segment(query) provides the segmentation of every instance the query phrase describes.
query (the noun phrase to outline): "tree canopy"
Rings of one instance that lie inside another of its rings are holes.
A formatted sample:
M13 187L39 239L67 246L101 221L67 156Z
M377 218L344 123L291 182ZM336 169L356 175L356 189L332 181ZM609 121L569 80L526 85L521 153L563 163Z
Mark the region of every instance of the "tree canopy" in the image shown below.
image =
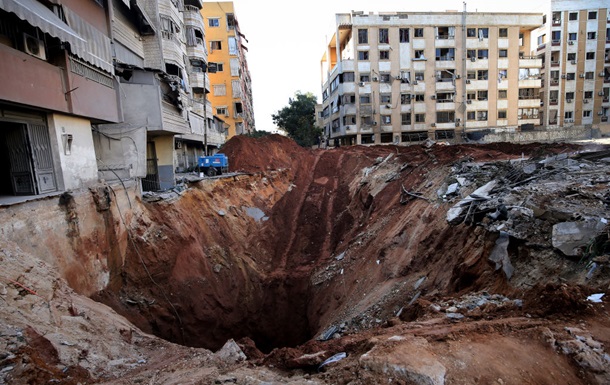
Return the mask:
M304 147L309 147L314 145L319 135L321 135L322 130L315 126L315 107L317 103L317 98L311 93L302 93L298 90L293 98L289 98L289 104L272 115L273 122L281 129L286 132L288 136L294 140L300 145Z

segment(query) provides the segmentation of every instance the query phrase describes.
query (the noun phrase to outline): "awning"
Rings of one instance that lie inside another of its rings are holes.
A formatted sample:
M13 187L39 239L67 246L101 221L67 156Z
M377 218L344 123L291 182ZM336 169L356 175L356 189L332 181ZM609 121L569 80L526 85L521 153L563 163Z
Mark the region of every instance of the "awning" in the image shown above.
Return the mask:
M61 41L70 43L71 45L86 44L87 42L50 10L40 3L35 0L0 0L0 8L8 12L14 13L21 19L40 29L44 32L52 36L60 39Z
M111 74L113 73L113 62L110 38L87 22L67 7L63 7L64 14L69 25L77 31L80 36L86 40L70 45L71 52L87 62L104 70Z

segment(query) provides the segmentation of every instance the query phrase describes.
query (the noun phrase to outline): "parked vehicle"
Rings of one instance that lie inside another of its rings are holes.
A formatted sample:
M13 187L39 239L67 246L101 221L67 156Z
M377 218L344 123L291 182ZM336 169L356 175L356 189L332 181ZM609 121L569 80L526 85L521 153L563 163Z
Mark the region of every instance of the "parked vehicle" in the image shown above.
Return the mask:
M203 156L199 157L198 165L201 172L205 173L205 175L210 176L221 175L229 171L229 160L227 156L218 152L217 154L210 156Z

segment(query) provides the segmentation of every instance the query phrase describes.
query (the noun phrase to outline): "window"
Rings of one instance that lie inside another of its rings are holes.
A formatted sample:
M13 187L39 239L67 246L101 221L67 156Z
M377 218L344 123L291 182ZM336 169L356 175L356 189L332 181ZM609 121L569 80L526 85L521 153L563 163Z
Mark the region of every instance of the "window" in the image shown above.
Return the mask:
M499 57L502 58L506 58L507 56L507 50L505 49L500 49L499 52Z
M467 71L467 79L472 80L476 80L476 71Z
M588 13L588 20L593 20L597 19L597 12L595 11L591 11L589 12Z
M399 41L402 43L409 42L410 40L409 31L411 31L407 28L400 28L399 31Z
M583 113L583 118L587 118L591 117L591 110L584 110Z
M401 124L404 125L410 125L411 123L411 113L404 113L402 114L401 115Z
M217 72L223 72L224 70L224 64L222 63L216 63L217 65Z
M362 94L364 95L360 95L359 100L360 100L360 104L369 104L371 103L370 94Z
M538 113L539 109L537 108L525 108L521 109L522 108L518 109L518 119L537 119L538 117Z
M586 60L594 60L595 58L595 52L593 51L591 52L586 52Z
M451 61L455 60L455 49L453 48L437 48L436 51L436 60L439 61Z
M383 83L390 83L391 81L391 77L389 73L384 73L380 74L380 82Z
M590 71L592 72L585 72L585 79L592 80L590 79L594 79L594 72Z
M208 22L209 27L219 27L219 18L210 18L209 17Z
M576 60L576 53L568 53L567 56L567 60L572 61L572 60Z
M507 90L498 90L498 99L506 99L507 97Z
M489 30L488 28L479 28L478 31L478 38L480 39L484 39L488 38Z
M401 104L405 105L406 104L410 104L411 100L411 94L401 94Z
M369 60L369 52L367 51L358 51L358 60Z
M220 41L210 41L210 45L211 51L220 50L222 49L222 42Z
M523 46L523 41L524 35L523 33L519 33L519 46Z
M360 76L360 82L370 82L370 73L361 73Z
M467 52L467 58L470 59L476 58L476 50L474 49L468 49Z
M216 109L216 113L217 115L221 115L228 116L228 111L227 107L217 107Z
M415 80L418 81L423 81L424 79L424 73L422 72L415 72Z
M568 40L571 41L576 41L577 39L577 33L569 33L568 36Z
M379 59L382 60L388 60L390 59L389 55L390 51L388 50L382 50L380 51L379 52Z
M596 38L596 32L587 32L587 39L590 40L595 40Z
M477 80L488 80L488 71L486 70L478 70L477 73Z
M418 102L423 102L424 100L424 94L415 94L415 101Z
M224 84L220 84L218 85L214 85L213 88L214 96L225 96L226 94L226 87Z
M488 50L486 49L479 49L477 53L478 53L477 57L479 58L477 59L487 59L488 57Z
M342 74L342 81L343 83L354 82L355 80L355 76L354 72L346 72Z
M418 113L420 114L415 114L415 123L425 123L425 114L423 113Z
M381 123L385 125L391 124L391 115L381 115Z
M358 29L358 44L368 44L368 30L366 29Z
M414 37L421 38L425 37L424 36L424 29L422 28L414 28Z
M353 94L345 94L342 96L342 100L343 104L354 104L355 102L355 95Z
M380 104L391 104L391 94L380 94Z
M566 73L566 80L574 80L575 78L575 73Z
M587 99L592 99L593 97L593 91L585 91L584 94L584 98Z
M467 100L476 100L476 92L472 91L473 92L468 92L467 95Z
M574 21L578 20L578 12L573 12L569 13L569 21Z
M382 44L388 44L389 42L389 33L387 28L380 28L379 31L379 43Z
M229 50L229 54L232 55L237 55L238 53L238 48L237 41L235 37L229 37L228 40Z
M468 110L466 119L470 121L474 121L476 118L476 112L474 111L469 111Z
M565 111L564 115L565 119L572 119L573 117L573 111Z
M499 110L498 113L498 119L506 119L507 117L507 111L505 110Z
M499 36L500 38L504 38L508 37L508 29L506 28L499 28Z
M477 91L477 99L481 101L485 101L488 100L488 91L486 90L481 90Z
M574 98L574 92L566 92L565 96L567 100L573 100Z
M414 58L418 60L425 60L424 54L424 50L415 50L414 53Z
M488 113L488 111L477 111L477 121L487 121Z
M504 69L499 69L498 72L498 76L499 80L504 79L508 78L507 77L508 70Z
M553 43L558 43L560 41L561 37L561 31L552 31L551 38Z
M451 123L455 121L455 112L453 111L437 111L436 118L437 123Z
M477 36L476 32L476 28L467 28L467 37L475 37Z

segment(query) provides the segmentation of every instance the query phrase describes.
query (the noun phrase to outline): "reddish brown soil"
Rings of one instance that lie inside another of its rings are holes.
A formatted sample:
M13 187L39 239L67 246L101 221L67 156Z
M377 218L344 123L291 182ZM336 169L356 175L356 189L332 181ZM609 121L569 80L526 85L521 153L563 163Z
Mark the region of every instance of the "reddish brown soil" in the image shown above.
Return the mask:
M287 138L275 135L260 139L234 137L222 150L229 156L232 170L250 174L197 184L174 202L143 203L145 209L133 231L131 245L123 266L111 272L111 286L95 296L145 330L172 341L191 346L219 349L229 337L239 342L254 362L293 371L296 358L306 353L348 351L355 356L366 353L374 344L369 341L377 335L409 334L426 338L449 372L461 372L466 364L475 375L449 384L492 383L502 377L504 384L586 383L591 379L539 341L540 327L551 327L557 334L563 329L552 321L555 317L598 317L584 299L594 288L580 288L575 285L559 286L551 276L534 287L511 285L487 260L497 236L478 227L446 225L447 204L436 201L436 192L454 162L469 158L481 162L576 151L577 146L564 144L512 144L398 147L394 146L354 147L325 150L303 149ZM467 324L453 324L430 311L430 303L482 290L524 300L522 308L483 307ZM356 383L347 380L359 362L351 360L320 376L329 383L378 384L373 374L361 372ZM393 178L388 170L387 179L365 179L362 171L384 160L403 167ZM324 342L311 340L329 326L347 321L348 337ZM413 199L405 205L400 205L401 185L430 199ZM246 208L260 208L268 219L258 221L246 213ZM413 298L418 290L421 297L398 318L393 316ZM596 338L610 341L606 321ZM513 251L513 255L520 264L528 253ZM417 291L411 285L421 277L427 277ZM519 351L528 349L539 358L532 360ZM480 350L479 355L465 355L465 349ZM515 369L503 364L504 359L523 368ZM264 357L257 349L267 352L280 347Z

